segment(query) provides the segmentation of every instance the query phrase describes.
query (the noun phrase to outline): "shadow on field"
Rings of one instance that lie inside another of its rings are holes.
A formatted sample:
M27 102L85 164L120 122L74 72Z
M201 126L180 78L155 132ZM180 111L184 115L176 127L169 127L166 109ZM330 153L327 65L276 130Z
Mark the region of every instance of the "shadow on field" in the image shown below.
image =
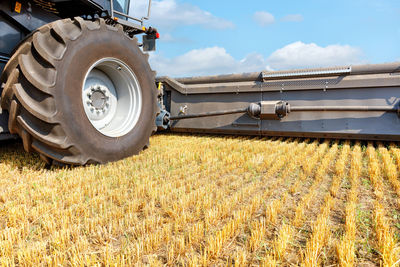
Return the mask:
M15 140L0 141L0 164L4 164L21 171L23 168L28 169L33 171L48 170L52 170L71 169L82 166L73 166L55 162L51 165L47 164L40 158L38 153L35 152L29 153L24 150L23 145L21 139L13 139Z
M39 170L47 169L49 168L40 158L37 153L27 153L24 149L21 140L17 139L16 140L0 141L0 163L4 164L16 169L21 170L24 168L26 169L38 171Z

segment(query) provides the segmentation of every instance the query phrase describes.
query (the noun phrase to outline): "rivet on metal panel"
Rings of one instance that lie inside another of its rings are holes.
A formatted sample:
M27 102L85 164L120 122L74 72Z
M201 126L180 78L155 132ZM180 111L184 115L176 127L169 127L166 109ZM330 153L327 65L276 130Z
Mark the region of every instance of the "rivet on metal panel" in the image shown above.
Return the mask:
M325 93L328 88L328 86L329 82L327 81L326 80L324 89Z
M181 106L179 110L179 114L186 114L188 106L187 108L187 105L184 106Z

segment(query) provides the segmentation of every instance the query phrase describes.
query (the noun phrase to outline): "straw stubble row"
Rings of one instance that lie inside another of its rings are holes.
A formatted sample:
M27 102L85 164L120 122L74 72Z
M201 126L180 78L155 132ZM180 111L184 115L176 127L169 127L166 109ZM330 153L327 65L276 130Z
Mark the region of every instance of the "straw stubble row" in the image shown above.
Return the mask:
M371 181L373 192L373 234L370 241L379 258L373 263L391 267L400 257L394 229L396 221L389 217L400 209L395 203L400 197L399 173L400 167L400 150L395 143L389 145L370 143L364 153L361 142L352 145L348 142L275 138L208 136L190 136L169 134L152 136L150 148L137 156L107 165L45 170L33 155L23 154L17 144L9 146L0 157L0 265L8 266L65 265L144 266L167 265L171 266L250 265L291 265L317 266L323 264L336 264L342 266L355 266L363 260L357 252L357 235L360 226L357 218L360 200L363 196L360 180L363 175ZM343 208L343 225L337 225L340 234L336 237L332 234L332 212ZM323 253L337 253L336 257Z

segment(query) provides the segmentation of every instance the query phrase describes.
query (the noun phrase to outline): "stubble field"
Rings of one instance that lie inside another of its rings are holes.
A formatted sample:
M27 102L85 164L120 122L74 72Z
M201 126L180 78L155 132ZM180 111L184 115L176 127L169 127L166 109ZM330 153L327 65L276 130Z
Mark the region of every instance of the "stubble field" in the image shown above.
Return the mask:
M38 156L24 153L21 143L1 144L0 151L0 264L6 266L75 265L86 266L144 266L201 266L300 266L396 266L400 259L399 241L400 237L400 148L395 143L365 143L328 140L182 135L153 135L150 148L138 155L109 165L71 168L46 168Z

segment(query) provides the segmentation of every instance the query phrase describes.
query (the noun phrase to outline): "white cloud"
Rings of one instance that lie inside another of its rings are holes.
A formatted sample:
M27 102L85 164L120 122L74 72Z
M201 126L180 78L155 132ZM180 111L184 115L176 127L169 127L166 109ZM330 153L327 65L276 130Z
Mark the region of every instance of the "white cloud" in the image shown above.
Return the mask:
M184 25L200 25L207 28L218 29L234 28L234 24L230 21L214 16L209 12L201 9L197 6L186 3L179 3L175 0L161 0L152 2L151 17L151 24L156 27L160 27L168 29L172 29ZM147 11L148 1L141 0L133 2L130 9L130 13L137 17L142 17Z
M261 54L256 53L248 54L245 58L238 60L233 57L223 47L214 47L192 50L184 54L174 58L167 58L159 54L151 54L150 59L150 63L153 69L157 71L158 75L162 76L166 75L176 77L204 75L212 75L247 72L255 72L265 70L278 70L306 68L336 66L365 63L362 59L362 53L360 49L352 47L348 45L333 45L321 47L313 43L307 44L300 42L295 42L273 52L267 59Z
M176 41L176 37L175 39L170 33L166 33L161 35L160 36L160 41L169 42L174 42Z
M263 11L257 11L253 16L253 18L259 25L264 27L274 23L275 21L275 20L274 16L270 13Z
M343 65L363 63L362 59L362 51L358 48L347 45L330 45L325 47L321 47L314 43L306 44L300 41L297 41L277 50L270 55L267 59L268 66L272 69L288 69L318 67L322 67Z
M167 43L177 43L182 44L189 43L193 43L193 40L190 39L186 37L177 36L173 35L172 34L167 32L168 33L162 33L161 32L159 41Z
M251 54L239 61L234 59L224 48L218 47L209 47L211 48L198 49L192 50L180 56L170 59L158 54L151 54L150 59L150 63L153 69L156 70L159 76L167 75L172 76L181 76L214 75L227 73L248 72L257 71L263 69L265 65L265 62L262 55L258 54Z
M300 14L291 14L284 16L281 20L285 22L300 22L304 20L303 16Z

